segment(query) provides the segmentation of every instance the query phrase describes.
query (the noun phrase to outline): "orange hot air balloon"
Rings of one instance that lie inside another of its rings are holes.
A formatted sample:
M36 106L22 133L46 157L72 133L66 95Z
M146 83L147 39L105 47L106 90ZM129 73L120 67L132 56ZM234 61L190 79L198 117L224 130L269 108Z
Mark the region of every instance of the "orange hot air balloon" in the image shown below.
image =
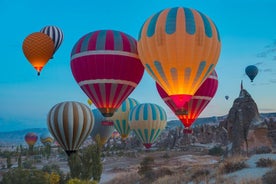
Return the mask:
M139 56L146 70L170 97L179 108L181 107L190 100L200 86L215 68L220 54L221 47L221 43L218 31L215 25L211 19L202 13L193 9L183 7L167 8L159 12L147 19L141 28L138 39L138 50Z
M43 33L37 32L36 32L29 35L24 39L22 47L24 55L34 68L35 68L39 76L43 67L45 66L49 59L51 59L55 48L54 43L51 38L47 35Z

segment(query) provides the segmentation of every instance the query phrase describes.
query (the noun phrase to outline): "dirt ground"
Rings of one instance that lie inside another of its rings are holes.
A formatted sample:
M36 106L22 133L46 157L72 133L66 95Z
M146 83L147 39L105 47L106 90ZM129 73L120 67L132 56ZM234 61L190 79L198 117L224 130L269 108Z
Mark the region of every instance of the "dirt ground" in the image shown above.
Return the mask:
M171 168L178 168L183 166L187 166L187 167L191 166L209 164L214 164L218 162L220 158L218 157L207 155L202 151L179 151L174 150L168 151L149 151L143 150L143 151L132 154L129 156L123 155L125 156L114 156L106 157L103 162L104 168L100 183L104 184L108 183L118 175L126 174L128 173L137 172L140 164L144 157L154 157L154 167L163 167L165 166Z

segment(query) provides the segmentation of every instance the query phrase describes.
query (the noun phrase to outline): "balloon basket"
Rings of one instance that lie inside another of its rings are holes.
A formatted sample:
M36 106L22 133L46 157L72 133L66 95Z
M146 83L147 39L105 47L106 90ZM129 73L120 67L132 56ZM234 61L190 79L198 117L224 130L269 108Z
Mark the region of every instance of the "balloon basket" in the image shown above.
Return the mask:
M192 134L193 133L192 129L189 128L185 128L183 131L184 134Z
M101 123L102 126L113 126L114 124L112 120L103 120Z

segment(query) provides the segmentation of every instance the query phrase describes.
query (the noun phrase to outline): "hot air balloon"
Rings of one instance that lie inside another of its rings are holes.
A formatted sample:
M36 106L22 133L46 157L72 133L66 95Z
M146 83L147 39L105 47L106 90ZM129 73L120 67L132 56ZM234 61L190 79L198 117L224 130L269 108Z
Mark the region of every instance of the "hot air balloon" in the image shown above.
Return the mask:
M44 145L50 145L54 142L54 138L52 136L49 132L44 132L46 133L42 133L40 136L40 142Z
M137 136L141 141L146 148L150 148L162 131L166 126L167 122L167 117L166 113L164 109L158 105L150 103L142 103L144 104L139 104L130 110L129 119L130 128L134 131Z
M71 54L71 69L75 79L81 88L105 117L111 117L117 108L119 108L122 103L132 92L141 80L144 70L144 68L139 59L136 46L136 40L132 37L120 31L108 30L101 30L89 33L80 38L73 48Z
M185 114L179 114L177 113L178 109L176 105L175 105L173 101L165 91L156 83L157 90L159 94L164 101L176 115L185 127L184 132L185 133L191 133L191 129L189 128L198 117L201 113L206 107L214 96L217 90L218 86L218 79L216 71L214 70L204 82L189 101L189 102L184 105L182 109L185 109L187 113Z
M225 99L228 100L229 98L228 94L227 96L226 94Z
M64 149L68 156L73 153L74 153L78 150L80 146L89 135L94 125L94 117L90 110L88 106L79 102L69 101L67 102L63 102L59 103L52 107L48 114L47 121L48 128L50 132L60 145Z
M54 51L54 44L51 38L47 35L43 33L37 32L36 32L29 35L24 39L22 47L23 51L24 54L27 59L35 69L38 73L37 73L39 76L41 71L48 61L52 56Z
M258 72L258 68L254 65L250 65L246 67L245 70L246 75L250 78L251 82L253 82L254 78L257 76Z
M113 120L115 129L119 132L123 140L125 140L128 136L130 132L130 127L128 122L128 118L130 110L138 104L138 101L132 98L127 98L117 110L111 118Z
M51 38L54 43L54 49L53 56L55 53L58 49L62 43L63 41L64 36L62 30L56 26L47 26L43 27L40 31L42 33L46 34Z
M175 7L166 9L155 14L146 20L140 31L138 41L138 52L141 60L146 70L165 91L174 102L176 106L181 107L187 102L188 102L200 86L215 68L220 54L221 47L221 43L218 31L215 25L211 19L202 13L196 10L183 7Z
M26 134L25 137L25 141L28 145L29 147L29 151L32 152L33 151L33 147L37 141L38 139L38 137L36 133L30 132Z
M114 124L109 124L109 125L100 123L105 119L105 118L98 109L93 109L92 112L94 116L95 120L95 124L93 129L90 135L91 135L92 139L96 139L95 138L99 133L101 144L104 145L107 141L112 135L112 134L115 129L113 125Z
M87 103L91 106L93 102L92 102L90 98L89 100L88 98Z

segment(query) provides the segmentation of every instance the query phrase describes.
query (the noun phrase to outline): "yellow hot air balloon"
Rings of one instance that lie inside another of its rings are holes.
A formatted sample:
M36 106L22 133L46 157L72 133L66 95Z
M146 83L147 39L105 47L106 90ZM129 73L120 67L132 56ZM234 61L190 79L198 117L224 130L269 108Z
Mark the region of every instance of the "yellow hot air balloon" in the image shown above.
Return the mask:
M138 103L138 101L132 98L127 98L122 104L115 112L114 115L110 118L113 120L115 129L119 132L123 140L125 140L128 136L130 132L130 128L128 120L129 113L131 109L135 107Z
M218 61L219 55L220 55L221 45L219 34L215 25L211 19L202 13L193 9L182 7L175 7L166 9L157 13L152 16L145 22L140 31L138 41L138 52L141 60L146 70L166 92L178 107L180 108L188 101L214 69Z
M47 35L43 33L37 32L36 32L29 35L24 39L22 47L24 55L34 68L35 68L39 76L41 71L46 64L52 57L55 48L54 43L51 38Z
M87 103L91 106L93 102L92 102L90 98L89 100L88 98Z
M129 123L130 127L135 133L142 142L143 144L146 148L150 148L151 146L166 126L167 122L167 116L165 110L161 107L155 104L149 103L142 103L144 104L139 104L130 110L129 119Z

